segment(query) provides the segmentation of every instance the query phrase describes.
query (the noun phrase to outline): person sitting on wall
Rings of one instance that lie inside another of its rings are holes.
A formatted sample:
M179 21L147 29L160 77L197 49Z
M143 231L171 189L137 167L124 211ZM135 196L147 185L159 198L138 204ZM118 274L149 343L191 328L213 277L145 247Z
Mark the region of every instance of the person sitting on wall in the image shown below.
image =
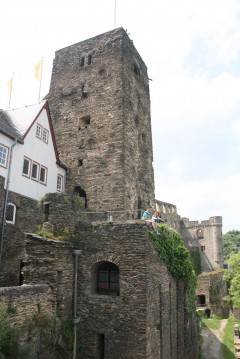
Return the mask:
M161 214L160 212L155 212L152 217L152 220L153 218L155 222L160 223L164 223L166 222L162 219Z
M154 212L152 216L152 220L153 218L154 222L159 223L165 223L165 221L161 218L161 214L158 212Z
M158 235L157 222L154 221L152 217L153 212L153 208L152 207L148 207L145 212L144 212L142 216L142 220L144 220L151 223L153 228L156 232Z

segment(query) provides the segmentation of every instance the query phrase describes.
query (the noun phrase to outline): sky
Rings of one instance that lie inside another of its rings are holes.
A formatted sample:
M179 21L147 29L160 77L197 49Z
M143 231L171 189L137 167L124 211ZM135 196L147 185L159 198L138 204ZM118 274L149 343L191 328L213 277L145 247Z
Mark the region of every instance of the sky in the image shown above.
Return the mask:
M177 205L178 214L191 220L206 220L213 216L223 216L223 233L235 229L240 230L240 31L240 0L49 0L1 0L0 5L0 42L1 46L0 67L0 108L4 109L20 107L38 102L39 90L39 83L34 75L34 65L44 57L44 61L40 98L48 94L55 51L118 27L124 27L147 66L150 83L151 110L156 199ZM12 95L10 100L7 84L13 75Z

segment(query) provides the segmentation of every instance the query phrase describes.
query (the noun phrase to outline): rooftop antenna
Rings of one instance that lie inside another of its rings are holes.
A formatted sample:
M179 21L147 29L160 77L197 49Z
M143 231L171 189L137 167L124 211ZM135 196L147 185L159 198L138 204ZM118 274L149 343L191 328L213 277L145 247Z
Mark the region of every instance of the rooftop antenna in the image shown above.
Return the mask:
M114 30L116 27L116 0L114 0Z

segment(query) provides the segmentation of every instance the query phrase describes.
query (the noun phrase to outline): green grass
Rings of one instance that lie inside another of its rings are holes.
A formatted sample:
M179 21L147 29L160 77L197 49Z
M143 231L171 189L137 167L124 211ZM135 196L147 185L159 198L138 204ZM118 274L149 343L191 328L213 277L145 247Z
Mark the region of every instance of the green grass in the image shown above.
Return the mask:
M209 359L207 358L202 354L201 354L199 359Z
M210 329L219 329L220 327L220 323L221 323L218 317L216 318L214 317L210 319L202 318L203 327L208 327Z
M235 359L234 350L234 317L232 316L230 316L226 326L224 330L223 343L221 348L224 359Z

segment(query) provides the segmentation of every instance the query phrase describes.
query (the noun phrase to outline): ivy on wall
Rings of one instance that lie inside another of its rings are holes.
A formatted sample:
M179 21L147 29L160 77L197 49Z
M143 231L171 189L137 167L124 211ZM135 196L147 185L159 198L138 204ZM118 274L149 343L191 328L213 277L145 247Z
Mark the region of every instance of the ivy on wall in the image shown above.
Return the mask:
M158 227L159 235L152 231L150 232L153 243L160 257L163 261L171 274L177 281L181 281L185 283L188 289L188 297L189 311L193 312L195 308L195 294L197 282L197 279L193 263L190 252L185 246L182 238L180 234L176 231L172 229L165 224L159 224Z

